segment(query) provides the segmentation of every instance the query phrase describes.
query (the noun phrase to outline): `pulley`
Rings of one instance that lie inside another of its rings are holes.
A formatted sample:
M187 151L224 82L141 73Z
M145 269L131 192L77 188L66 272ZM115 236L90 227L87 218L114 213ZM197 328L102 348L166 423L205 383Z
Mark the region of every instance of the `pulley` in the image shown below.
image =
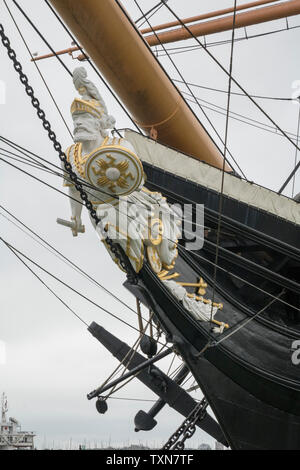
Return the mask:
M97 401L96 402L96 407L97 411L101 414L105 414L108 409L107 401L102 397L98 397Z

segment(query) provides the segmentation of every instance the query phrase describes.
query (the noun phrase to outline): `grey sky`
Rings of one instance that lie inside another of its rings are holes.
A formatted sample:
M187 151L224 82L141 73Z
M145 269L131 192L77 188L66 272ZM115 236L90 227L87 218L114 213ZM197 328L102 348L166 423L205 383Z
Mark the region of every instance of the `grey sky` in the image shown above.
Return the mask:
M103 382L117 363L86 330L84 326L40 284L1 243L0 248L0 340L5 341L7 350L7 363L0 366L0 391L7 391L11 414L21 421L26 428L38 432L38 446L44 446L44 435L48 444L66 445L71 436L73 444L86 440L92 443L125 443L129 440L161 444L175 429L183 419L168 409L160 413L158 426L150 433L135 434L133 430L133 418L138 409L150 409L151 403L111 400L109 410L103 417L97 414L93 402L87 402L85 394ZM73 238L67 229L56 224L56 217L68 218L70 213L68 199L43 186L0 161L0 203L18 217L119 297L134 308L135 300L122 286L124 276L115 265L98 239L85 212L83 217L86 228L86 234ZM251 94L289 97L292 92L292 83L300 78L298 49L300 29L235 43L233 74ZM229 136L229 147L249 179L277 191L294 166L294 148L283 138L230 119ZM58 158L31 105L1 44L0 51L0 79L6 84L6 102L0 105L1 115L0 134L57 164ZM16 228L0 215L0 236L8 241L92 299L136 326L135 317L120 304L76 273ZM1 21L39 99L61 143L66 147L72 142L44 87L2 2L0 8ZM187 81L227 90L228 79L202 50L172 56ZM136 333L41 274L42 278L87 322L96 321L130 344L136 340ZM69 108L75 94L71 79L55 58L38 63L70 127L72 123ZM43 2L36 0L19 1L56 51L70 46L70 39ZM259 101L284 129L296 133L298 106L288 102ZM169 0L170 5L181 18L233 5L231 0L189 1ZM133 126L87 63L89 76L99 88L109 110L115 117L119 128ZM47 53L47 48L16 9L11 0L7 0L32 52ZM244 97L232 97L231 110L265 122L265 118ZM154 396L135 380L117 394L122 397L154 399ZM195 89L195 96L222 106L226 107L226 95ZM285 19L249 28L248 35L279 29L285 26ZM211 52L228 68L230 44L210 48ZM62 182L55 177L23 167L60 189ZM219 131L224 136L225 117L207 111ZM155 24L173 19L168 11L164 8L150 20ZM140 16L132 0L124 0L125 6L134 19ZM180 78L164 56L162 62L172 78ZM156 0L138 0L144 12L156 4ZM199 431L194 439L194 443L213 441ZM62 58L71 70L80 64L67 56ZM230 38L230 33L208 37L210 41ZM299 16L288 20L291 26L300 24ZM285 194L291 195L291 184ZM238 30L237 35L241 37L245 33Z

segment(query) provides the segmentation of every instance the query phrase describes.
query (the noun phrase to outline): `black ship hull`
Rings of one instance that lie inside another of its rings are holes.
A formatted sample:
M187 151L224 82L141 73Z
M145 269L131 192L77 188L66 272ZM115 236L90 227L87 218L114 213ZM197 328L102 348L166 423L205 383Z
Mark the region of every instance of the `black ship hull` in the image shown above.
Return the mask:
M224 199L221 223L220 251L216 279L213 274L216 249L217 210L220 196L171 174L144 163L149 190L162 192L170 202L205 203L205 226L212 230L212 236L205 237L203 248L197 252L187 252L182 241L176 263L176 270L186 282L195 283L202 277L208 284L206 296L224 304L223 309L216 314L215 319L229 324L230 329L221 334L213 334L210 322L200 322L194 319L174 297L159 278L146 263L139 275L139 283L135 286L126 283L126 287L155 313L156 318L190 369L211 406L232 449L300 449L300 365L293 363L292 358L294 344L300 337L299 296L300 290L299 281L300 239L298 226L228 198Z

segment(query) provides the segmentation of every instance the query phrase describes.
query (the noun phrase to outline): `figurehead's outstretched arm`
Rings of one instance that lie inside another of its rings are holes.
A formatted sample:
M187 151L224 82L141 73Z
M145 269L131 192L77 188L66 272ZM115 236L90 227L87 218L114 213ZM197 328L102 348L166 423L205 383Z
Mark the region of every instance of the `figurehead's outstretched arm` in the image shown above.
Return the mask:
M81 218L82 208L82 204L80 196L77 190L73 187L69 187L69 191L71 210L71 221L74 222L74 229L72 229L73 236L77 236L78 233L82 233L84 230L81 229L84 228Z
M84 233L85 230L81 218L82 208L82 204L79 192L76 189L73 184L69 179L65 171L64 174L64 187L68 187L68 193L70 197L69 202L70 200L71 212L71 222L60 219L56 219L59 224L67 226L71 228L73 236L77 236L79 232L80 233ZM67 155L69 155L70 147L67 151Z

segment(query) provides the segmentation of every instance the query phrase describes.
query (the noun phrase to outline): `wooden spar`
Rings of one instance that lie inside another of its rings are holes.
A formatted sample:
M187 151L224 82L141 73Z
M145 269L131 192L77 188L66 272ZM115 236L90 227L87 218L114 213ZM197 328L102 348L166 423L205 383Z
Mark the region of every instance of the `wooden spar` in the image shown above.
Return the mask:
M189 39L194 36L205 36L211 34L232 30L233 22L233 16L228 16L226 17L189 26L187 30L183 25L179 28L161 33L146 36L145 39L150 46L152 46ZM279 4L253 10L236 15L235 28L239 28L288 17L296 15L300 13L300 0L291 0Z
M181 20L184 24L188 24L192 22L215 17L235 12L233 8L228 8L226 9L220 10L200 15L187 18ZM31 61L36 61L52 57L56 55L60 55L67 54L72 55L73 52L80 50L80 48L76 46L70 48L57 51L55 54L51 53L32 58ZM172 22L166 23L148 28L143 29L139 30L141 34L145 34L149 33L153 31L157 31L175 26L181 25L181 21L174 21ZM236 11L247 9L271 3L277 2L280 0L260 0L237 6ZM147 40L147 36L145 39Z
M56 52L55 55L60 55L67 54L72 55L72 53L80 49L76 46L73 47L61 50ZM53 53L49 53L41 56L35 57L32 58L31 61L37 61L43 59L49 58L54 56L54 54Z
M73 33L86 52L124 104L140 127L150 134L152 128L158 132L158 141L197 158L219 168L223 168L223 157L201 124L193 113L156 59L138 31L118 2L114 0L101 1L97 0L50 0L50 2ZM230 167L225 163L225 171L231 171Z
M232 8L228 8L221 10L215 11L204 14L191 17L185 18L181 20L184 24L188 24L193 22L220 16L234 12L234 8L230 7ZM157 31L168 28L181 25L181 22L177 21L171 22L143 29L140 30L141 34L153 33L151 31ZM239 11L256 7L271 3L278 2L278 0L259 0L261 1L256 1L237 6L235 11Z

